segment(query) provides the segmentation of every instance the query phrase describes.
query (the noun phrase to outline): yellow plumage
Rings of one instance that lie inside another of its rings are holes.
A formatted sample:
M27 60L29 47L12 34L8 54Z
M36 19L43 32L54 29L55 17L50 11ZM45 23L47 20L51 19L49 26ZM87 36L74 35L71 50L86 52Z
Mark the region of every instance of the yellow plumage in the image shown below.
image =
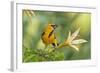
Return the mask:
M55 36L54 31L57 26L56 25L48 24L46 28L44 30L44 32L43 32L41 37L44 44L47 45L52 44L53 46L57 46L57 41Z

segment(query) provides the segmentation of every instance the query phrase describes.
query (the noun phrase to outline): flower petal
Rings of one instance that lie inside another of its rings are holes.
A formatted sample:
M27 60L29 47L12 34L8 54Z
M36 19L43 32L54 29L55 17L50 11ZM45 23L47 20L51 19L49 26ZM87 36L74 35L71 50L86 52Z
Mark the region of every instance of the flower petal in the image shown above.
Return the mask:
M77 51L79 51L79 48L78 47L74 45L71 45L69 46L73 48Z
M69 40L71 36L71 33L70 30L68 35L67 42Z
M68 36L64 43L64 45L67 45L72 42L70 40L71 34L71 32L69 30Z
M77 39L79 40L74 40L70 43L73 44L79 44L87 42L87 40L81 39Z
M79 32L80 28L78 29L71 35L70 40L70 41L74 40L77 36Z

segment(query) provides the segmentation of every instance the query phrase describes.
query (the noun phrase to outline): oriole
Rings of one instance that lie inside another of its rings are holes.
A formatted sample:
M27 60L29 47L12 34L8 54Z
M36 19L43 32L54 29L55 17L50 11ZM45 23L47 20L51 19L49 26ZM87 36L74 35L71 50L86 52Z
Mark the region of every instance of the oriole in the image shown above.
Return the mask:
M50 44L51 44L55 47L58 45L57 40L55 36L54 30L56 29L57 25L49 24L48 24L46 28L45 27L44 31L41 36L43 42L46 46Z

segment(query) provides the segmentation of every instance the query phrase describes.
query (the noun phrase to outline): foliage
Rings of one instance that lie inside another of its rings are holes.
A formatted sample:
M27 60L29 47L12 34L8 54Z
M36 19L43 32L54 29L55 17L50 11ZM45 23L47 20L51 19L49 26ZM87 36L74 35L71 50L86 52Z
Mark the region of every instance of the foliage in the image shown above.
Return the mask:
M35 62L48 61L59 61L64 60L64 54L63 53L56 50L53 49L55 48L44 49L46 50L40 49L33 49L23 48L24 52L23 50L23 62ZM51 51L50 52L50 50L51 50Z

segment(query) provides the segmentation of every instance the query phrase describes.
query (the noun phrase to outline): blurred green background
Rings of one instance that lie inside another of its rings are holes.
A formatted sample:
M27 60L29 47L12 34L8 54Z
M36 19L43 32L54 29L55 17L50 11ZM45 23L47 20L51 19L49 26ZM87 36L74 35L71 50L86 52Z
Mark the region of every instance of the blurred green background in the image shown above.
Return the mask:
M44 11L28 10L23 10L23 14L22 18L23 22L23 41L22 39L23 45L23 50L22 48L23 54L23 62L29 62L46 61L50 61L67 60L78 60L87 59L91 59L91 13L83 12L62 12L48 11ZM56 36L59 43L63 42L66 38L68 36L68 32L70 31L75 32L79 27L80 29L79 38L80 38L84 39L88 41L89 42L85 43L79 45L80 49L80 51L78 52L74 50L75 49L69 47L65 47L61 49L58 50L58 51L51 53L53 54L49 54L45 51L41 50L38 49L43 49L45 47L41 39L41 35L44 29L49 23L55 24L59 26L58 27L55 31ZM41 55L45 54L49 57L45 59L45 57ZM54 57L55 57L55 59L51 59ZM60 55L60 59L59 57Z

